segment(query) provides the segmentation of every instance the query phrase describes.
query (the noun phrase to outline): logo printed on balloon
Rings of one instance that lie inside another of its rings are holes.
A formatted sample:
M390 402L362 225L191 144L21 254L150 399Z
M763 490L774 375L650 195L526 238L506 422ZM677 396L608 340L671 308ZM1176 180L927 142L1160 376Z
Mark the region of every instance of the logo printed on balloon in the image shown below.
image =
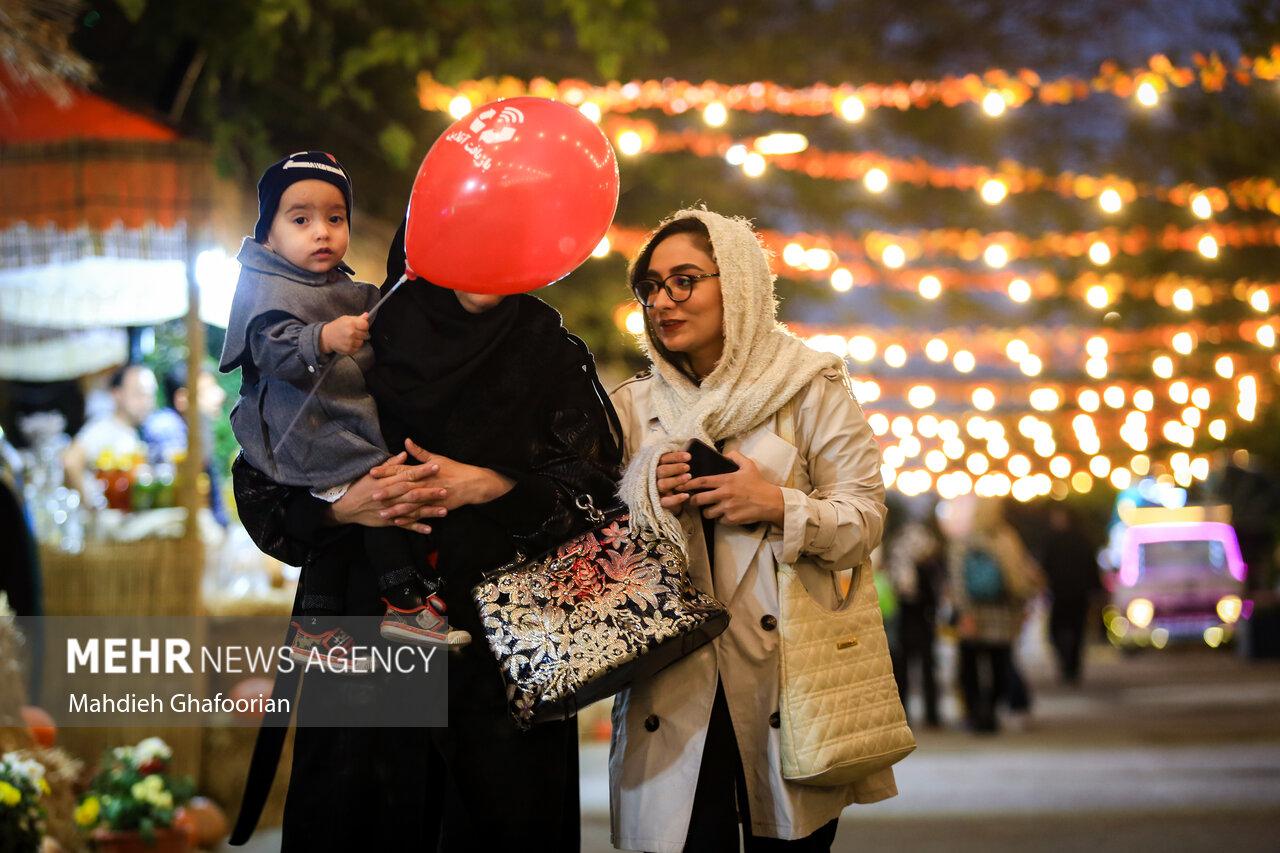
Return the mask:
M471 155L476 166L486 172L492 167L492 160L481 145L470 142L474 134L479 134L479 142L490 145L511 141L517 133L514 125L524 123L524 114L516 107L504 106L500 112L495 109L487 109L478 114L469 126L469 131L456 130L446 135L445 140L459 144ZM497 115L496 127L486 127L487 123Z

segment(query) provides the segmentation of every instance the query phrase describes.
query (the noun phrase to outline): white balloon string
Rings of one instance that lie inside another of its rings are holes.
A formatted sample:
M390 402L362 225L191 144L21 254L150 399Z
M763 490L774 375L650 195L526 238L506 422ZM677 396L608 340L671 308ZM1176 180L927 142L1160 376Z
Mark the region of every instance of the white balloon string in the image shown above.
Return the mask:
M334 356L321 372L312 388L282 435L273 447L271 455L271 463L275 467L275 456L281 449L285 441L291 433L309 404L314 397L327 376L339 359ZM371 322L381 307L407 279L407 275L402 275L398 281L379 300L368 313Z

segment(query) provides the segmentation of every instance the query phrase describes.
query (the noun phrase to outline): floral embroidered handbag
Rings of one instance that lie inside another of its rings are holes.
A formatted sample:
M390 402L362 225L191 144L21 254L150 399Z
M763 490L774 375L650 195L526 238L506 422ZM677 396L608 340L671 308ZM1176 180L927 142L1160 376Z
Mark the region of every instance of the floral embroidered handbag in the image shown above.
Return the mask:
M507 690L510 712L519 728L528 729L533 723L569 718L586 705L609 696L633 682L649 676L712 640L728 626L729 613L720 602L692 586L684 558L674 544L631 528L628 510L622 504L605 512L596 509L588 495L576 499L593 528L534 559L521 558L489 572L472 590L487 641L498 662Z

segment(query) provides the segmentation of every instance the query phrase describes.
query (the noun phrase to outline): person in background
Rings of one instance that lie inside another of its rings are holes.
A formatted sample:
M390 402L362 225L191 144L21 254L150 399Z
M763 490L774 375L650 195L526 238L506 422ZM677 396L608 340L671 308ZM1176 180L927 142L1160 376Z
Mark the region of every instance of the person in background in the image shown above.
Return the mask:
M904 523L888 546L887 570L899 604L897 627L898 654L895 660L895 673L903 703L907 708L911 670L918 665L926 725L934 729L940 725L940 720L934 651L936 635L936 616L940 592L945 580L947 569L945 543L933 512L931 507Z
M157 387L156 378L150 369L143 365L129 364L118 369L110 378L108 385L114 408L108 413L99 415L89 420L77 434L65 453L64 462L68 484L83 493L85 489L85 478L105 453L117 458L147 455L147 448L140 434L140 427L155 409Z
M142 424L141 433L147 448L149 461L153 465L174 464L178 456L186 453L188 446L188 435L185 417L188 404L188 376L185 364L178 363L163 376L162 389L166 405L150 414ZM230 522L221 492L221 476L212 461L213 437L212 424L214 419L221 416L226 394L210 371L202 370L198 380L198 400L204 461L203 469L210 478L209 503L213 515L221 526L225 527Z
M1052 599L1050 614L1050 639L1058 661L1061 681L1074 686L1080 681L1086 615L1092 593L1101 587L1094 548L1067 507L1057 505L1050 508L1048 516L1049 530L1044 540L1041 560Z
M972 518L958 522L954 505L947 554L950 602L959 646L959 679L965 702L967 726L976 733L995 733L999 727L996 712L996 703L1007 696L1014 711L1022 704L1011 694L1012 646L1020 631L1027 603L1038 592L1041 574L1016 531L1004 519L999 501L970 498L960 502Z

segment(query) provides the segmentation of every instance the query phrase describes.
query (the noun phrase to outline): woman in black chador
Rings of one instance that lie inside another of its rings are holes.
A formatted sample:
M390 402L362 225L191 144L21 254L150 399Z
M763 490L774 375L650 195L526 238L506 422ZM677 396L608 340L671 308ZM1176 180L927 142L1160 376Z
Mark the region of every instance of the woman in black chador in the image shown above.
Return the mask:
M577 850L579 839L577 740L575 721L547 723L519 733L512 722L496 661L485 644L470 591L483 571L509 561L516 553L537 554L589 526L574 501L588 494L599 507L612 502L621 455L588 348L564 329L559 313L532 295L502 297L454 292L417 279L404 283L377 312L371 331L377 364L368 377L388 447L409 449L418 466L391 467L380 480L366 475L335 504L323 504L302 488L282 488L238 458L233 471L240 516L261 549L294 564L321 548L360 548L343 525L390 523L379 514L387 510L421 533L422 559L432 558L445 582L443 595L453 627L471 632L476 641L448 656L449 728L298 728L285 816L283 850L365 849L462 850L546 849ZM251 815L273 773L283 729L262 729L243 808ZM355 573L347 604L354 614L381 614L374 578ZM384 294L399 280L404 270L402 226L391 248Z

